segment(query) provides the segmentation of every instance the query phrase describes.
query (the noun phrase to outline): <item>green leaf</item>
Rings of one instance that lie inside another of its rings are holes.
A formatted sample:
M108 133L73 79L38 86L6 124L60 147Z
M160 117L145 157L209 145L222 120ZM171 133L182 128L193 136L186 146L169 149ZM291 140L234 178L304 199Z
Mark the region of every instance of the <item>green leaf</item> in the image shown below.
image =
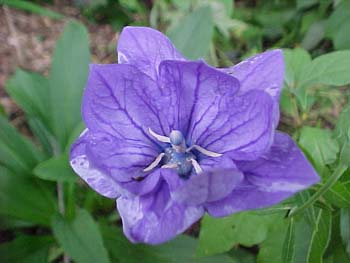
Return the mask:
M48 79L40 75L35 73L31 73L20 69L17 69L15 73L6 83L6 90L10 95L16 102L25 112L29 116L38 118L43 124L48 125L48 119L50 106L49 103L49 84Z
M337 141L333 139L330 132L326 130L312 127L304 126L301 131L299 140L299 144L309 155L311 157L317 171L322 174L325 170L325 166L333 163L336 161L338 152L339 152L339 147Z
M49 133L48 127L45 127L41 121L34 117L35 118L28 118L27 121L31 131L32 131L33 135L37 138L41 145L42 149L45 154L45 157L48 158L54 155L54 150L57 144L57 143L50 132Z
M350 207L350 190L348 186L347 187L344 183L337 181L324 195L325 199L330 203L340 208Z
M334 45L336 49L350 49L350 38L348 33L350 29L349 17L350 7L350 1L342 1L328 19L326 23L326 36L332 39Z
M308 263L323 263L323 256L329 243L331 235L332 215L330 211L324 210L320 210L318 214L315 228L313 230L312 236L309 249L307 260Z
M26 1L22 0L1 0L0 4L4 4L14 8L20 9L26 11L45 16L55 19L62 19L64 16L58 13L31 2Z
M342 112L339 117L338 121L337 121L335 130L334 131L334 135L337 140L342 147L340 154L339 160L340 162L348 167L350 167L350 105L348 105Z
M194 254L197 243L196 239L186 236L180 236L168 243L157 246L151 246L143 244L132 244L126 239L121 229L114 226L108 225L105 223L101 223L100 228L107 248L114 263L115 262L126 263L133 262L152 263L156 262L173 263L181 262L192 263L208 263L212 262L225 263L235 263L237 262L232 260L228 255L220 255L202 258L196 258Z
M292 217L289 221L289 225L288 228L283 245L282 255L282 259L283 263L290 263L294 262L295 239L294 220Z
M317 21L311 25L305 35L302 41L301 46L307 50L311 50L315 48L322 40L323 39L325 34L324 31L324 22L322 21Z
M2 262L21 263L44 263L48 262L48 251L50 246L54 241L51 236L21 236L8 243L4 243L0 245L0 257Z
M305 50L301 48L297 48L295 49L287 49L283 50L286 68L285 77L285 81L288 87L293 88L297 88L302 73L311 62L311 57L309 53Z
M318 57L311 62L310 66L306 68L302 75L302 81L303 85L319 84L339 86L349 84L350 82L350 68L349 64L350 58L350 49L345 51L338 51L329 53Z
M52 190L51 185L41 182L32 178L30 178L19 176L0 166L0 215L9 216L15 218L47 226L50 225L52 215L57 211L56 201Z
M296 220L295 223L295 250L294 254L295 254L294 262L297 263L302 262L306 262L306 260L308 253L308 249L310 244L312 233L312 228L303 218L300 220Z
M0 165L3 165L12 170L20 174L27 175L32 169L35 165L43 159L43 156L38 150L31 142L16 131L16 130L4 117L0 116Z
M235 20L231 19L231 16L233 8L233 2L230 0L202 0L197 2L198 6L210 6L212 10L212 13L213 21L215 25L225 37L229 38L229 30L232 28L240 26L240 23L237 23L237 20Z
M62 151L64 148L70 134L74 128L81 120L81 103L82 93L87 80L90 57L88 42L88 34L86 28L81 24L77 22L70 22L65 28L63 33L56 45L53 57L52 67L49 78L50 92L51 118L51 129L59 141Z
M279 216L278 214L264 216L251 212L237 213L224 218L213 218L209 216L205 216L202 221L199 241L198 254L201 255L210 255L224 252L230 250L234 245L241 244L245 246L250 246L261 243L266 237L269 225L275 218Z
M318 3L320 1L318 0L297 0L296 3L297 3L296 6L297 4L297 9L305 9L310 7Z
M75 182L77 178L70 165L69 164L68 156L67 154L63 154L57 157L56 156L37 165L33 171L34 174L38 177L45 180L60 182Z
M343 243L345 247L345 249L349 256L350 256L350 208L346 208L348 209L341 209L340 212L340 233L342 240Z
M212 12L210 7L206 6L197 9L193 12L180 21L177 25L168 32L169 37L180 52L189 59L196 59L205 57L209 50L210 45L214 26L213 21Z
M335 130L334 131L334 135L335 137L338 141L340 145L344 144L347 140L350 140L350 105L348 105L341 113L337 121Z
M54 235L58 242L69 256L78 263L93 263L97 262L101 263L110 262L107 252L104 246L101 234L97 225L89 213L84 210L80 210L77 214L73 221L66 221L61 215L57 215L52 222L52 227Z
M259 246L260 247L257 260L258 263L263 263L282 262L282 256L283 246L288 228L287 221L282 218L279 219L274 221L269 230L267 237Z

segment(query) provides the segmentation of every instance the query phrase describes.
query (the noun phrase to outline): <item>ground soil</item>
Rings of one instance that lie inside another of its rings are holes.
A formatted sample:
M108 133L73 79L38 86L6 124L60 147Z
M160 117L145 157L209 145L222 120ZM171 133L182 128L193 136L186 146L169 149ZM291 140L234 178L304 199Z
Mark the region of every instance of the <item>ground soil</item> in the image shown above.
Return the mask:
M72 19L78 19L87 26L89 32L92 61L96 63L111 63L116 61L115 46L118 35L109 25L98 25L86 20L81 14L80 9L70 6L57 3L53 6L48 7L66 16L64 20L57 20L11 8L0 5L0 102L13 123L18 127L25 122L22 112L8 96L5 90L5 85L6 81L14 73L15 69L19 67L31 71L41 73L47 76L49 72L53 50L56 42L63 30L65 23Z

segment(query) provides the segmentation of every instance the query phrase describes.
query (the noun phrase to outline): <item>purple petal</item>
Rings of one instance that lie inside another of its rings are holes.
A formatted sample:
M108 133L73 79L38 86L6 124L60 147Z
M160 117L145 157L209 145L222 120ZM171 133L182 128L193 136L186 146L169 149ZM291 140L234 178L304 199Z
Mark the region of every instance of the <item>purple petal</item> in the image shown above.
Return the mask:
M122 219L124 232L130 241L136 243L141 242L151 244L157 244L165 242L173 238L177 235L183 232L194 223L203 215L204 211L203 207L188 206L177 203L171 198L167 184L163 180L152 193L143 196L127 197L123 196L117 199L117 208ZM168 171L162 171L163 173Z
M127 143L132 142L146 144L150 147L157 147L157 144L149 133L149 128L159 134L169 134L171 130L169 129L167 116L162 113L164 105L162 102L162 95L156 83L147 76L131 65L125 65L112 64L108 65L92 65L90 68L90 73L86 89L84 95L82 111L85 123L91 132L105 132Z
M177 202L189 205L199 205L208 202L219 200L231 193L235 186L239 184L243 177L242 173L238 171L235 165L231 159L225 156L215 158L207 158L201 161L200 164L204 172L200 174L192 174L189 179L182 179L174 172L169 172L163 175L164 178L168 183L172 198Z
M274 101L274 123L277 125L279 117L279 108L278 104L284 78L284 59L282 50L276 49L277 50L268 51L251 57L232 67L223 69L222 70L237 78L240 82L240 92L244 93L250 90L262 90L271 95Z
M71 150L71 164L76 173L92 187L93 189L107 197L114 198L122 194L128 195L133 194L144 194L150 192L157 184L160 176L159 172L155 171L149 174L141 171L151 163L158 154L155 150L144 145L135 143L125 143L105 133L93 133L86 131L77 141L73 146Z
M258 209L276 204L298 192L311 186L319 181L319 177L314 169L301 151L287 134L279 132L275 136L274 142L269 152L258 159L254 161L244 161L236 163L238 167L244 174L245 180L232 191L232 193L222 200L217 201L207 205L208 213L216 217L229 215L229 214L245 210Z
M93 166L89 159L86 153L86 144L89 142L86 140L87 136L87 131L84 135L83 133L80 138L72 145L70 157L70 163L74 171L92 188L97 192L102 195L109 198L117 198L120 194L120 187L110 176Z
M202 62L193 62L163 61L160 66L160 74L163 87L169 93L171 97L176 98L178 107L170 107L165 110L167 116L174 116L179 124L177 128L185 134L190 143L196 144L208 150L219 153L231 152L232 158L237 159L248 159L257 158L261 153L266 151L271 145L274 131L272 123L272 118L273 102L270 96L264 91L250 91L240 96L236 95L239 87L236 79L215 69L211 68ZM174 109L179 111L169 112Z
M160 32L151 28L143 27L131 27L129 26L124 28L118 40L118 45L117 49L118 55L118 63L123 64L131 64L137 67L141 71L148 75L153 79L157 79L158 73L158 67L162 60L184 60L183 56L179 53L168 38Z

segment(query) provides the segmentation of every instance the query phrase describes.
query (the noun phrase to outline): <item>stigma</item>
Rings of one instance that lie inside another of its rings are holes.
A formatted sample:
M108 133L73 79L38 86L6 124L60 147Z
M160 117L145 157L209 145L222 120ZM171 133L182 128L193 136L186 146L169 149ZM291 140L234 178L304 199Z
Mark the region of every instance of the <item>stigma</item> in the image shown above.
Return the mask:
M152 170L157 167L172 169L176 170L179 176L184 178L188 178L193 170L198 174L202 173L203 171L198 162L196 156L193 152L194 149L207 156L212 157L218 157L223 154L213 152L205 149L198 145L191 145L189 148L186 143L186 139L181 132L182 131L174 130L170 132L169 137L155 133L152 129L149 128L149 133L156 139L161 142L166 143L166 147L165 147L163 152L159 154L153 162L142 171L147 172Z

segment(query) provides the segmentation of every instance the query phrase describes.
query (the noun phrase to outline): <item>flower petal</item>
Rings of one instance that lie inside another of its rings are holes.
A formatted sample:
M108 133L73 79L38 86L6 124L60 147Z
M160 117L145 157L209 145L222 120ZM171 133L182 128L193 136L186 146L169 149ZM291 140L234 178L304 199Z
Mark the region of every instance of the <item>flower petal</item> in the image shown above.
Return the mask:
M258 159L254 161L246 161L237 163L238 168L245 174L245 180L232 191L232 193L222 200L217 201L207 205L208 213L213 216L225 216L235 212L246 210L257 209L273 205L291 196L295 193L311 186L319 181L319 176L300 150L289 136L278 131L275 136L274 142L269 152Z
M154 158L158 154L153 148L147 147L141 144L133 143L125 143L105 133L92 133L88 131L83 134L73 146L71 152L71 164L76 173L92 187L96 191L108 197L114 198L122 194L128 195L139 194L144 194L150 192L157 185L160 175L156 171L146 174L143 170Z
M157 244L165 242L173 238L177 235L183 232L194 223L203 216L204 210L202 207L188 206L177 203L171 198L167 184L163 180L154 191L148 195L131 197L133 198L123 196L117 199L117 207L123 222L123 228L125 234L131 242L137 243L139 242L151 244Z
M277 50L267 51L249 58L234 66L229 68L221 69L225 72L228 73L237 78L240 82L240 92L244 93L251 90L262 90L269 94L274 99L274 122L277 127L279 116L279 106L278 104L284 78L284 59L282 50L276 49Z
M120 194L120 188L118 184L109 176L92 165L86 152L86 144L88 144L87 133L85 133L73 144L71 148L70 159L70 163L74 171L92 188L97 192L102 195L109 198L117 198Z
M177 202L189 205L197 205L218 200L223 198L232 192L235 186L239 184L243 177L242 173L238 171L235 165L231 159L225 156L215 158L207 158L201 161L200 164L204 172L200 174L192 174L189 179L180 178L175 172L167 172L163 177L168 183L172 198Z
M109 64L111 65L92 65L90 68L90 73L86 89L84 94L82 111L85 123L91 132L105 132L127 143L134 142L148 145L156 148L158 144L149 133L149 128L159 134L170 134L167 118L162 112L164 105L162 103L160 90L154 81L133 66L127 65Z
M179 53L168 38L160 32L151 28L143 27L133 27L129 26L124 28L118 40L118 45L117 49L118 55L118 63L123 64L131 64L137 67L141 71L148 75L153 79L157 79L158 73L158 67L161 61L166 60L184 60L183 56Z
M271 98L266 92L258 90L254 90L247 92L242 95L237 94L239 87L236 79L215 69L209 67L202 62L193 62L165 61L160 64L160 74L162 82L162 86L173 98L177 98L175 103L179 107L170 107L166 109L168 116L175 116L177 119L178 127L186 136L189 141L188 144L196 144L208 150L219 153L231 152L230 155L235 159L254 159L269 148L272 142L274 129L272 121L273 102ZM174 109L179 112L170 112Z
M276 49L277 50L268 51L251 57L232 67L223 69L221 69L225 72L230 74L236 78L240 81L240 92L244 93L250 90L262 90L264 91L274 98L275 102L279 100L279 96L281 92L282 87L284 78L284 61L283 54L282 50Z

